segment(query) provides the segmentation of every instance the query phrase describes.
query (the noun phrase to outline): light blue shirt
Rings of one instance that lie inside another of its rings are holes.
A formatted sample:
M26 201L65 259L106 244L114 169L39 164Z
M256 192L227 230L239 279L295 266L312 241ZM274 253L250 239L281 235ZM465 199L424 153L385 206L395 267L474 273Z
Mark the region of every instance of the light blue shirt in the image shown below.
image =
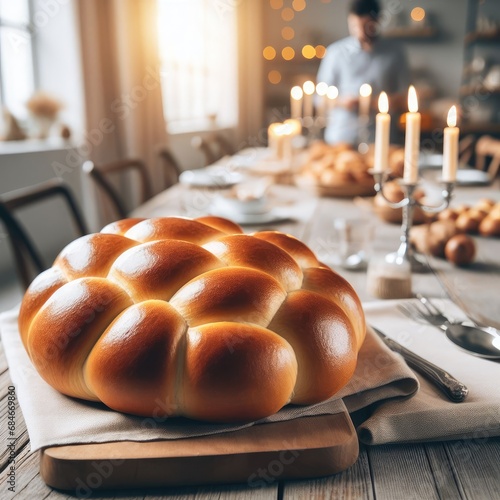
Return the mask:
M405 53L399 44L393 41L382 39L376 39L372 51L368 52L363 50L358 40L353 37L347 37L330 45L320 65L317 76L317 82L325 82L329 85L335 85L339 91L339 97L350 96L354 97L359 96L360 85L367 83L372 86L372 99L378 99L380 92L384 91L390 95L396 93L406 93L409 85L409 70ZM328 123L325 133L325 140L329 143L345 142L356 145L359 141L359 121L357 112L348 110L342 107L332 109L328 117ZM373 142L374 134L374 117L372 113L368 127L368 140Z

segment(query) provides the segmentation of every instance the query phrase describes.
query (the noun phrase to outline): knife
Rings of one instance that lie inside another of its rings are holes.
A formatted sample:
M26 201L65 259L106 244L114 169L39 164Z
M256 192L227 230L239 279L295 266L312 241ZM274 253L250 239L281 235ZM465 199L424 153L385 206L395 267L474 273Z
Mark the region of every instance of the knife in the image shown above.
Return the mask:
M371 326L372 330L377 334L390 349L400 354L405 360L408 365L412 368L428 378L432 382L453 402L463 402L468 394L468 388L462 383L456 379L450 374L444 370L424 359L387 336L375 327Z

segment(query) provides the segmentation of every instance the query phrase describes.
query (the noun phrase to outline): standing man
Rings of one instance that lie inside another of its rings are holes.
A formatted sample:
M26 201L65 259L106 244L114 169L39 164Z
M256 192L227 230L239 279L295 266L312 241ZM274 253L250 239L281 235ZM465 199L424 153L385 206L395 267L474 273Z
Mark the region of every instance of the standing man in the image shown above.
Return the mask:
M325 82L329 85L334 85L340 90L336 108L330 113L325 134L325 141L331 144L342 142L356 145L359 141L359 122L358 118L359 90L362 84L369 83L372 88L372 109L375 109L379 93L384 90L389 96L392 111L402 103L402 97L406 95L409 83L409 72L406 56L402 48L392 41L379 38L380 27L379 22L380 7L377 0L351 0L348 15L348 25L350 36L330 45L320 65L316 82ZM374 139L374 124L372 118L368 125L368 138L371 143Z

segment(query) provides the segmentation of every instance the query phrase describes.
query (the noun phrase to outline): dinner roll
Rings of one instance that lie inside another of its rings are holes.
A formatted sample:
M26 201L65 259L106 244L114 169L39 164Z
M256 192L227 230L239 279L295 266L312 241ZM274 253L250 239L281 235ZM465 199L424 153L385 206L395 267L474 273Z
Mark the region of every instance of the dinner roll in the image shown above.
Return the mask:
M117 411L140 416L180 416L212 422L233 422L258 420L279 411L285 404L315 404L330 398L348 382L353 374L366 329L364 316L359 299L350 284L319 261L308 247L293 236L274 231L265 231L246 236L234 222L208 215L196 220L174 217L147 219L126 219L106 226L102 232L81 237L62 250L52 267L38 276L25 293L19 316L21 338L34 366L45 381L62 393L75 398L102 403Z

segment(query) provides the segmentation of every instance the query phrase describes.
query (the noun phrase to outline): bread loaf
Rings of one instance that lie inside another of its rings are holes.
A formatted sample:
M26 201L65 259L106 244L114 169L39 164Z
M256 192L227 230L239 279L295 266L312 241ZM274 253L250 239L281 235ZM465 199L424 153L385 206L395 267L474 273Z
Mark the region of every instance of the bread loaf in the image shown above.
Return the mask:
M51 268L39 275L27 290L20 310L19 327L23 343L35 367L47 383L68 396L103 403L116 411L143 416L180 416L214 422L251 421L271 415L287 404L315 404L332 396L351 379L365 334L365 320L359 299L353 289L343 278L320 263L308 247L290 235L272 231L244 235L237 224L217 217L205 217L195 220L170 217L151 219L128 219L108 225L99 233L85 236L68 245L59 255Z

